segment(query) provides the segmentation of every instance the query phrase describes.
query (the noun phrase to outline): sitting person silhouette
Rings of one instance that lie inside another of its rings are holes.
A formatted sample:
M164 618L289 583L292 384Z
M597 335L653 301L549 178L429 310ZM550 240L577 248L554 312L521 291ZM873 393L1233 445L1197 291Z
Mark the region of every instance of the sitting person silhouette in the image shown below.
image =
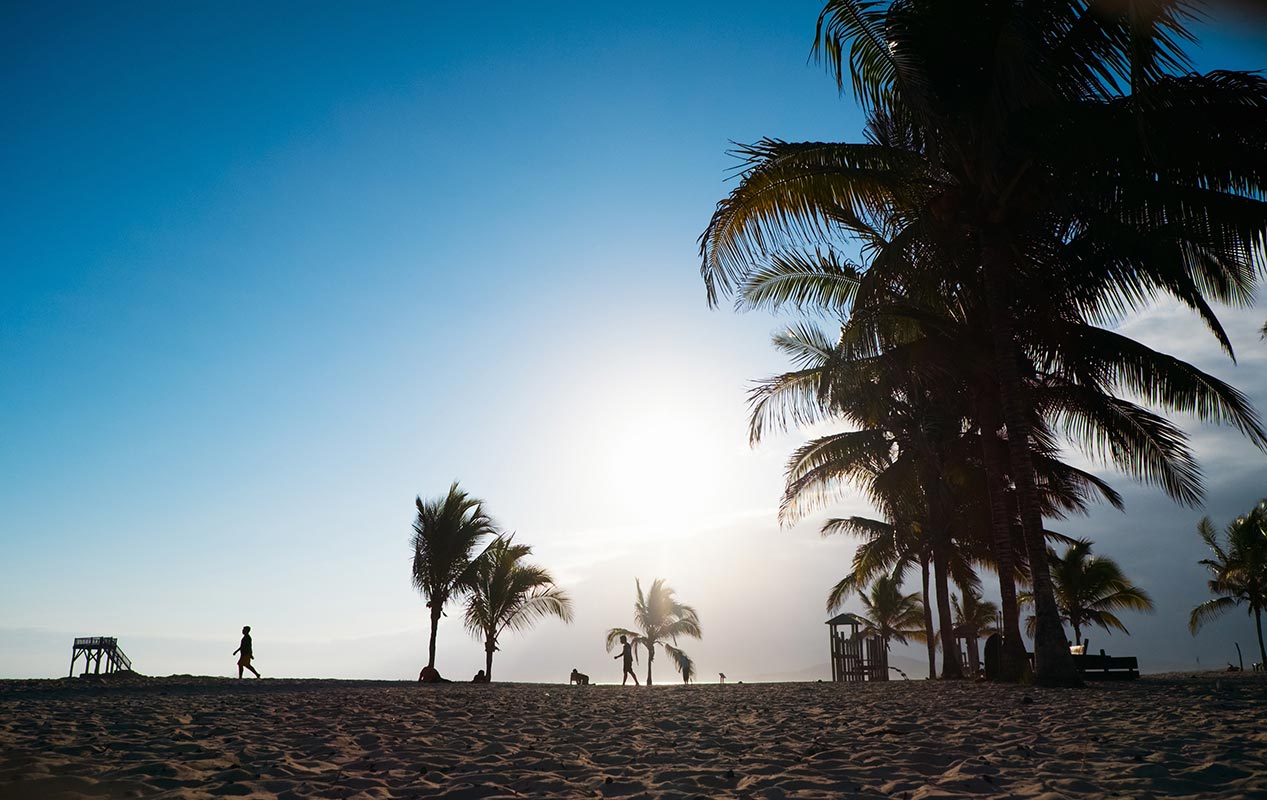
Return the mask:
M250 670L257 678L261 677L257 670L251 664L253 653L252 640L250 634L251 626L244 626L242 630L243 634L239 648L232 653L239 656L238 665L238 678L242 678L244 669Z
M452 682L448 679L443 678L435 667L429 665L422 668L420 672L418 680L424 683L447 683Z
M640 685L636 676L633 671L633 655L632 648L625 635L620 635L620 642L622 645L622 652L613 658L623 658L622 686L626 685L627 678L632 677L636 685Z
M573 668L571 672L570 680L570 684L583 685L589 685L589 676L578 671L577 669Z
M484 669L480 669L471 680L472 683L481 683L486 684L490 682L490 680Z

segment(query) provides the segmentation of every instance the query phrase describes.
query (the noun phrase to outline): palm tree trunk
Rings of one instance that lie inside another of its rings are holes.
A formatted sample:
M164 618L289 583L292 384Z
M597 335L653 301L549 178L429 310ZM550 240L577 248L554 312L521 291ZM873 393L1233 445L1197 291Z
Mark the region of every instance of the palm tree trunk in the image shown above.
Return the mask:
M652 686L652 664L654 657L654 643L648 645L648 660L646 680L646 686Z
M1004 420L1007 426L1012 480L1016 487L1021 514L1022 530L1028 552L1036 615L1035 656L1035 681L1042 686L1082 686L1081 681L1070 653L1055 598L1047 557L1041 510L1030 451L1030 422L1018 366L1012 313L1000 296L1008 264L1007 254L996 245L984 247L985 286L994 348L994 362Z
M928 554L926 550L920 554L924 622L929 665L929 679L936 679L937 675L936 668L936 650L937 644L930 600L930 570Z
M493 655L496 648L495 639L490 635L486 640L486 668L485 673L487 681L491 682L492 674Z
M971 677L977 677L980 668L979 645L978 636L974 634L966 639L966 643L968 648L968 666L971 673Z
M955 641L949 595L948 562L945 551L945 542L934 543L934 577L936 586L938 613L938 623L941 629L942 656L943 660L942 679L962 679L964 676Z
M936 453L927 452L924 479L926 499L927 525L926 532L932 547L935 586L937 595L938 621L941 631L942 655L942 679L960 679L964 677L955 641L949 595L949 564L948 549L951 545L949 531L946 526L947 515L940 461Z
M1256 606L1254 610L1259 648L1260 652L1261 663L1267 668L1267 650L1264 649L1264 642L1262 626L1262 609Z
M982 451L991 521L992 547L999 579L1000 603L1002 618L1002 657L1000 680L1006 682L1017 682L1023 673L1026 660L1026 652L1021 634L1015 581L1016 565L1012 547L1012 528L1013 516L1009 509L1005 489L1003 447L996 433L1002 426L995 399L979 396L980 400L976 405L982 431Z
M428 667L434 668L436 655L436 642L439 622L441 615L441 607L437 604L432 606L430 617L430 631L428 655L429 656Z
M1071 623L1074 635L1074 644L1081 644L1082 640L1081 635L1080 625L1076 623Z

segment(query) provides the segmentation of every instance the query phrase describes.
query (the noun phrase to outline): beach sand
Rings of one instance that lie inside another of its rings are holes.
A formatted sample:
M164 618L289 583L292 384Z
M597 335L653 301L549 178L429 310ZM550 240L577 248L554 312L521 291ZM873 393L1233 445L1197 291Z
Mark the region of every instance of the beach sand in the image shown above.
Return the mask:
M632 687L504 684L423 686L407 683L190 678L0 682L0 798L164 797L399 798L647 797L736 798L1148 797L1267 798L1267 674L1152 676L1130 683L1093 685L1084 690L1052 690L983 684L906 681L861 686L823 683Z

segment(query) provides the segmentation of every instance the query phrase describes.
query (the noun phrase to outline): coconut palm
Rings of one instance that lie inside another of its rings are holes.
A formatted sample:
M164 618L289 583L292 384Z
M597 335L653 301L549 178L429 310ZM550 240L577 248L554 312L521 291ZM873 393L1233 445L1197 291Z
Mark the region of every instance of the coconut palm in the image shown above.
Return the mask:
M1260 202L1267 179L1267 81L1245 73L1185 74L1190 4L1181 0L1118 4L908 0L831 0L820 17L816 49L843 88L847 78L872 119L900 132L902 140L851 145L765 141L741 151L751 159L739 185L721 204L701 239L705 282L711 301L779 261L771 256L808 247L835 249L852 236L860 240L872 271L909 286L926 283L922 296L943 295L982 308L991 347L992 389L1009 451L1021 525L1033 572L1038 622L1036 649L1039 683L1078 683L1065 641L1046 559L1041 506L1030 454L1035 403L1026 384L1027 366L1059 353L1069 340L1057 323L1110 322L1166 293L1196 312L1230 353L1230 345L1206 298L1246 303L1262 265L1261 235L1267 221L1267 204ZM1244 398L1197 399L1211 385L1189 372L1182 381L1165 380L1128 358L1102 366L1096 384L1234 422L1260 445L1265 438ZM866 289L833 276L818 291L865 305ZM1248 132L1225 144L1227 129Z
M904 506L910 505L909 498L897 498L897 502L889 503L885 511L889 521L858 517L828 519L821 528L822 535L846 534L862 540L855 549L850 572L831 588L826 605L828 612L838 611L852 593L861 591L878 577L885 574L903 576L907 568L918 562L921 575L922 596L929 596L931 556L927 540L922 535L913 513L904 511ZM937 643L932 612L927 604L923 604L924 626L930 680L937 677L936 647Z
M984 436L973 435L967 394L955 376L956 358L965 348L927 339L898 344L876 355L853 341L858 324L851 318L835 343L814 325L800 324L775 337L775 346L789 355L799 369L759 383L752 393L751 439L756 442L770 429L785 430L792 423L839 421L857 430L820 437L799 448L789 461L781 520L794 520L848 483L861 489L890 522L831 520L822 532L846 532L872 538L889 560L874 560L871 544L856 552L874 567L862 571L859 561L832 594L836 601L883 570L897 573L918 558L926 572L930 557L934 568L946 677L962 677L953 635L949 595L950 576L962 587L979 583L962 556L970 542L992 527L982 482L971 477L984 466L979 456ZM1033 463L1039 469L1043 512L1050 517L1085 511L1084 497L1093 491L1120 508L1118 495L1096 477L1060 463L1042 421L1035 424ZM1015 513L1010 511L1003 521L1003 545L996 540L986 550L975 546L976 560L997 568L1004 597L1020 562L1003 553L1012 549ZM1121 426L1111 415L1090 420L1094 429L1139 431L1142 425ZM1074 402L1053 403L1075 414L1083 410ZM904 535L898 539L884 525L896 525ZM979 493L983 501L974 505L963 500ZM1024 652L1017 626L1012 641Z
M1208 581L1209 591L1217 597L1194 608L1190 614L1189 629L1194 636L1205 623L1228 612L1236 606L1245 605L1255 620L1261 663L1267 664L1267 651L1264 647L1262 616L1267 607L1267 500L1263 500L1250 513L1232 521L1224 531L1225 544L1220 543L1213 524L1207 516L1198 524L1198 533L1215 557L1198 562L1208 568L1213 577Z
M677 601L674 590L665 583L664 579L656 578L645 596L639 580L635 580L637 597L634 608L636 630L613 628L607 632L606 647L609 653L622 636L628 637L636 657L638 646L644 647L648 654L646 685L652 686L652 666L658 645L665 651L687 684L693 679L695 672L694 663L686 653L675 646L679 637L701 638L702 634L698 614L693 608Z
M543 618L553 616L567 622L572 622L572 602L566 592L558 588L549 572L524 561L531 553L531 546L513 543L513 535L497 537L472 564L468 577L469 593L467 597L464 623L468 631L483 639L486 653L486 676L492 680L493 655L503 632L526 630Z
M978 643L981 636L987 636L997 631L997 621L999 614L999 606L993 602L983 599L978 591L970 587L964 589L962 601L958 596L952 597L956 633L966 640L969 667L972 674L976 675L980 666Z
M1144 590L1132 584L1115 561L1109 557L1091 555L1092 543L1086 540L1074 540L1061 555L1049 549L1048 560L1056 592L1056 597L1062 620L1068 623L1073 630L1075 643L1080 643L1084 627L1092 625L1129 634L1128 630L1114 612L1125 610L1152 613L1154 609L1153 601ZM1023 600L1030 602L1028 594Z
M445 496L423 501L420 497L416 499L417 514L413 526L412 546L413 550L412 573L413 585L426 599L430 615L430 631L427 667L435 668L437 630L444 606L452 599L468 590L474 553L483 539L498 534L495 525L483 509L482 501L469 495L454 482Z
M923 641L926 635L923 627L924 603L919 593L902 594L900 581L889 575L878 577L868 591L858 596L865 610L860 616L867 623L863 630L869 635L879 636L883 641L887 651L892 640L905 644L910 640Z

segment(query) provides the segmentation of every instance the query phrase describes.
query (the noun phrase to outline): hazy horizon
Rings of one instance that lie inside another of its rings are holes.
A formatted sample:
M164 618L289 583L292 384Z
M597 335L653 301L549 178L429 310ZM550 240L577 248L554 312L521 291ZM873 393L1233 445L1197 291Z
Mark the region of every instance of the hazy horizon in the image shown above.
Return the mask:
M386 2L367 12L339 4L58 6L16 2L0 8L0 93L9 112L0 124L0 239L7 245L0 292L0 678L65 676L73 636L115 635L142 674L232 674L240 626L252 625L258 666L265 676L414 678L426 657L426 610L409 577L413 498L438 496L459 479L574 597L575 624L548 621L503 641L494 666L498 680L564 682L573 666L602 683L620 679L602 633L631 623L635 579L665 578L701 615L704 639L684 642L702 681L802 674L827 666L826 592L847 571L854 543L817 535L822 517L874 512L856 495L786 531L775 520L784 460L805 433L747 447L745 389L787 367L767 342L779 319L706 308L695 242L732 174L731 141L859 139L862 115L806 57L821 1L781 3L654 4L633 10L581 3L469 8ZM1191 637L1187 611L1208 598L1196 521L1208 514L1219 528L1267 495L1267 458L1232 430L1187 423L1208 484L1204 507L1191 510L1097 465L1127 503L1050 526L1086 538L1154 596L1158 613L1122 617L1134 636L1088 631L1093 650L1138 657L1144 673L1221 666L1257 649L1252 622L1240 609ZM1220 311L1240 360L1232 365L1194 317L1164 305L1124 323L1124 331L1230 381L1267 413L1267 305ZM1223 17L1202 29L1197 68L1257 69L1267 65L1267 33L1249 18ZM467 679L484 661L455 604L440 625L438 666L447 677ZM656 683L681 682L661 658ZM922 664L919 644L894 652Z

